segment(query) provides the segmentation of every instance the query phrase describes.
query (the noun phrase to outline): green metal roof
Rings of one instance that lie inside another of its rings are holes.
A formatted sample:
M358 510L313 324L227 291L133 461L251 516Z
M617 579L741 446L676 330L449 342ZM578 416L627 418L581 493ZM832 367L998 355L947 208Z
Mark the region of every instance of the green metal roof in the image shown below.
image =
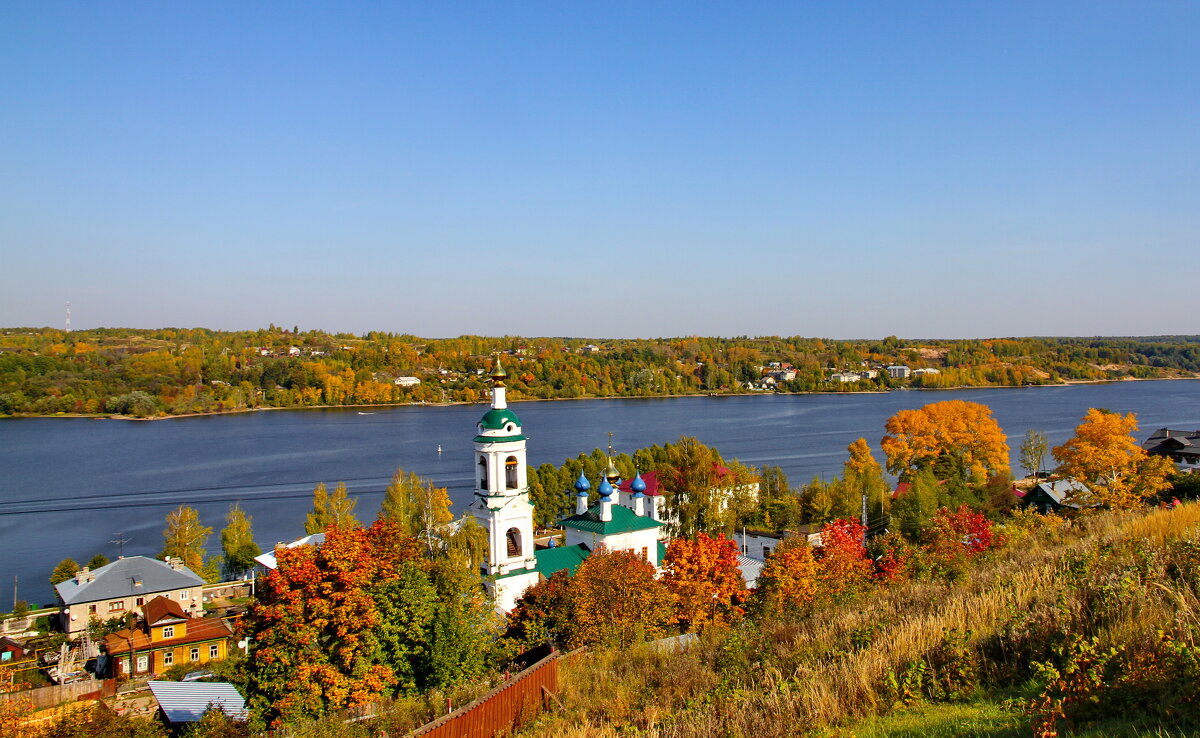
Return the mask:
M616 504L612 505L612 521L604 521L600 520L600 506L598 503L583 514L571 516L560 522L562 526L601 535L609 535L635 531L660 528L662 524L647 517L637 515L625 507Z
M536 550L537 570L547 578L558 571L567 570L569 575L574 575L579 566L591 553L582 543L572 546L563 546Z
M496 577L497 580L528 574L535 571L547 578L559 571L566 570L573 576L579 565L592 553L584 545L578 544L573 546L562 546L553 548L537 549L534 553L537 563L534 569L520 569Z
M481 435L474 437L473 441L476 443L500 443L527 440L527 437L523 435L517 435L497 437L498 436L485 436Z
M480 422L485 430L503 430L507 424L511 422L519 428L521 426L521 422L517 415L512 411L508 409L500 409L492 408L483 416Z

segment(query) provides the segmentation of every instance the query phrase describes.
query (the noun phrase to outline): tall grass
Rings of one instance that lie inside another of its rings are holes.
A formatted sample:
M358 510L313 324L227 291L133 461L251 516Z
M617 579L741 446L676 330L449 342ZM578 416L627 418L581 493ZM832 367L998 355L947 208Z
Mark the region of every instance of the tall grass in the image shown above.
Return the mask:
M897 704L896 681L916 664L926 664L950 632L969 632L982 679L992 684L1017 683L1030 677L1030 662L1048 656L1050 645L1066 633L1088 630L1106 643L1149 644L1163 629L1181 634L1200 632L1196 592L1163 576L1165 543L1195 537L1200 529L1200 505L1194 504L1167 511L1098 514L1063 525L1044 525L973 568L963 582L919 581L879 590L859 600L821 608L797 622L747 622L726 631L710 631L687 651L663 654L645 646L619 651L595 651L563 668L562 708L546 714L522 733L529 736L719 736L763 738L826 733L837 724L887 712Z

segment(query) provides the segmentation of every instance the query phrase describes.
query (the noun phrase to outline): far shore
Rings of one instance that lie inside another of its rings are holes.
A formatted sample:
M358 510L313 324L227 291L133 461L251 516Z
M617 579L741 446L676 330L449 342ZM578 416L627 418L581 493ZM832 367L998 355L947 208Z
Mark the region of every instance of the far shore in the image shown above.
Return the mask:
M1125 378L1096 380L1066 380L1050 384L1000 385L964 385L952 387L900 387L883 390L812 391L794 392L767 391L757 392L669 394L660 395L553 398L526 398L510 400L512 404L534 402L669 399L693 397L745 397L787 395L846 395L885 394L898 391L933 392L948 391L1000 389L1027 389L1061 387L1075 385L1108 384L1127 382L1191 380L1200 380L1200 376L1188 377ZM399 407L446 407L460 405L479 405L487 403L487 399L474 402L455 401L428 403L422 402L343 405L321 405L244 408L208 412L158 416L142 418L127 415L62 413L39 415L0 415L0 419L41 418L102 419L136 421L153 421L250 413L265 411L293 411L339 409L365 411L372 408L379 409Z

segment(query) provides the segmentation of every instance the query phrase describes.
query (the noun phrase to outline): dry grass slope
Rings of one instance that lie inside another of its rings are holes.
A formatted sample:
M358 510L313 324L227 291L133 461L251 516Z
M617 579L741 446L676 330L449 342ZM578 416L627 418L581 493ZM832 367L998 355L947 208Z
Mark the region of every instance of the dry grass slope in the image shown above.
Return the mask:
M1012 526L1009 546L958 582L922 581L879 590L864 599L825 608L797 622L749 623L729 631L706 633L698 645L679 653L660 653L645 645L624 651L596 651L564 668L563 709L544 715L521 733L526 736L593 737L638 735L653 738L704 736L769 738L830 733L835 726L889 712L897 703L896 676L938 649L948 630L970 631L969 647L990 657L979 660L982 680L1009 669L1028 670L1040 629L1094 626L1103 642L1117 644L1151 643L1162 629L1200 633L1195 590L1169 586L1152 576L1118 577L1099 614L1092 586L1082 587L1102 553L1124 545L1132 559L1151 557L1168 541L1197 537L1200 530L1200 503L1172 510L1101 514L1073 522L1042 522Z

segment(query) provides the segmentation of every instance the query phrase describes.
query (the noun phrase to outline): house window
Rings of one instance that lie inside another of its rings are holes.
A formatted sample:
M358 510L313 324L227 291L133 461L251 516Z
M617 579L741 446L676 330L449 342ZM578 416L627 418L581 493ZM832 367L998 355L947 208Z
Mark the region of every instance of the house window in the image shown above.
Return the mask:
M144 597L137 597L135 601L135 606L140 606L144 605Z
M647 561L649 561L648 548L649 547L642 547L642 558Z
M161 596L165 598L166 599L171 599L171 596L169 592L163 592Z
M108 608L109 612L117 612L125 610L125 600L109 602Z
M480 470L479 469L480 478L479 487L482 491L488 489L488 468L486 456L481 455L479 459L479 464Z
M164 626L162 632L162 638L170 638L174 637L174 626Z
M143 655L137 657L136 662L135 672L145 672L148 668L148 657Z
M97 611L97 606L94 604L92 604L88 606L88 613L91 614L95 614Z
M218 644L211 644L209 648L209 658L215 659L219 657L219 648Z
M184 590L179 593L179 598L181 601L189 599L189 590Z
M192 647L190 650L189 660L194 662L199 660L200 655L200 651L199 647Z
M163 652L163 662L164 666L172 666L174 659L174 653L171 649L167 651Z
M767 546L763 545L763 556L764 560L767 556L769 556L771 552L771 548Z

